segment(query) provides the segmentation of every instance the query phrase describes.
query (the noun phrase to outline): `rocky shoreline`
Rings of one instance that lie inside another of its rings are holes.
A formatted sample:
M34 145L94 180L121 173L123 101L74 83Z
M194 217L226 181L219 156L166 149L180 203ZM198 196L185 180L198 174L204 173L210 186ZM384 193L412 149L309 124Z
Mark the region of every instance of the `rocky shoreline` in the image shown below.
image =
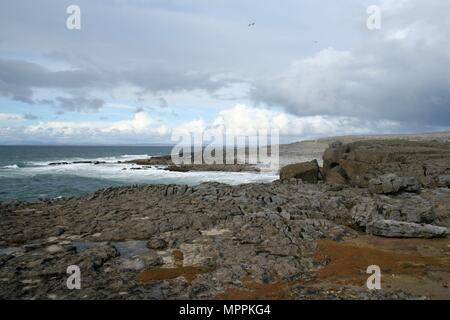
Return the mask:
M192 164L185 164L177 165L173 163L170 154L165 156L158 156L152 157L145 159L138 159L127 161L126 163L136 164L144 167L163 166L165 171L182 172L200 171L207 172L215 171L218 172L260 172L260 169L254 164L238 164L236 158L235 158L234 164L209 164L204 163L200 164L194 164L194 155L191 154Z
M209 172L213 171L218 172L260 172L260 170L255 164L240 164L236 163L232 164L188 164L176 165L171 161L171 156L154 156L149 158L129 160L124 162L120 161L111 163L118 164L132 164L138 166L130 168L130 170L144 170L149 168L156 167L162 170L177 172ZM47 164L50 166L63 166L73 164L85 164L100 165L109 163L104 161L75 161L73 162L52 162ZM127 168L123 168L123 170L127 170Z
M348 144L334 143L324 152L322 169L317 162L298 164L281 172L282 179L269 184L252 184L233 186L215 183L205 183L197 186L161 185L145 185L103 189L82 197L31 203L0 203L0 299L443 299L450 299L450 241L447 235L450 224L450 145L443 142L412 142L395 140L357 142ZM365 285L367 278L366 267L379 264L383 274L381 290L369 291ZM67 266L80 266L82 290L70 290L66 288Z

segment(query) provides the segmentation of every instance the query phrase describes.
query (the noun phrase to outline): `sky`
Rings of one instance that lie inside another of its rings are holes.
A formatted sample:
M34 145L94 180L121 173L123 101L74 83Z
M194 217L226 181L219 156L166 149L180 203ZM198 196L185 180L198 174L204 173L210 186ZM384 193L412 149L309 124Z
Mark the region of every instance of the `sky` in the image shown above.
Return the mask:
M200 132L212 128L224 128L239 135L252 130L278 129L284 142L338 135L426 132L450 129L450 2L446 0L193 0L38 0L0 0L0 144L137 144L170 143L175 132ZM66 23L71 14L65 11L71 4L80 7L80 29L68 29ZM368 7L375 5L380 9L380 29L367 28Z

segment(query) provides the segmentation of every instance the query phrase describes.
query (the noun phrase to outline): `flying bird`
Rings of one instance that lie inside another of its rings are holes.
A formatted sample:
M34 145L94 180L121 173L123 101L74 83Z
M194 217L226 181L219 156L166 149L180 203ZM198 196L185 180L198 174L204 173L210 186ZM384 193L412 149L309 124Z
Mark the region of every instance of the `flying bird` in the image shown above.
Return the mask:
M249 27L255 26L255 22L248 24L248 28Z

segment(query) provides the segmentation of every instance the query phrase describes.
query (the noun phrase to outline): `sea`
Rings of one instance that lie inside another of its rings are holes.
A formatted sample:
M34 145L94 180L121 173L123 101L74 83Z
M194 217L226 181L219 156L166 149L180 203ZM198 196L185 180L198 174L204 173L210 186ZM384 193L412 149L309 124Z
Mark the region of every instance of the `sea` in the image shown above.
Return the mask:
M249 172L232 173L228 172L189 172L185 173L165 171L161 168L154 167L144 170L129 170L140 166L134 164L118 163L130 160L170 154L172 147L168 146L0 146L0 202L20 200L31 202L42 200L78 196L103 188L141 184L168 184L197 185L204 182L218 182L233 185L248 183L269 183L279 178L276 172L253 173ZM101 164L84 163L80 164L72 164L81 161L93 161L106 162ZM49 165L56 162L66 162L71 164L63 165Z

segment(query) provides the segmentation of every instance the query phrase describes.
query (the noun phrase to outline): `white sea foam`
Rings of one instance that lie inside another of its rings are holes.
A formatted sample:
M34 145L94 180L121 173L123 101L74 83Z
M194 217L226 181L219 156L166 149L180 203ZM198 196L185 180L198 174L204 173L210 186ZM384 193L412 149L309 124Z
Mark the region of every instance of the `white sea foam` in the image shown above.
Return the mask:
M267 183L279 178L275 172L256 173L252 172L188 172L184 173L167 171L153 167L140 170L133 170L141 167L134 164L117 163L117 161L125 161L122 159L131 159L144 158L144 155L128 155L126 156L119 156L122 160L106 161L107 163L98 165L90 164L72 164L52 166L48 166L48 162L44 165L38 165L0 172L0 177L19 178L24 178L47 174L64 176L69 175L87 178L94 178L108 180L130 184L140 183L151 184L182 184L195 185L204 182L219 182L233 185L258 182ZM72 160L66 161L60 159L55 162L92 161L105 161L106 158L98 158L96 159Z
M7 165L0 167L3 169L17 169L20 167L16 164L12 164L14 165Z
M119 161L123 162L138 159L149 158L150 156L146 154L139 154L135 155L124 155L107 157L87 158L74 157L72 158L64 158L54 159L42 161L31 161L26 163L27 165L32 166L47 166L51 163L68 163L88 161L93 162L105 162L116 163Z

